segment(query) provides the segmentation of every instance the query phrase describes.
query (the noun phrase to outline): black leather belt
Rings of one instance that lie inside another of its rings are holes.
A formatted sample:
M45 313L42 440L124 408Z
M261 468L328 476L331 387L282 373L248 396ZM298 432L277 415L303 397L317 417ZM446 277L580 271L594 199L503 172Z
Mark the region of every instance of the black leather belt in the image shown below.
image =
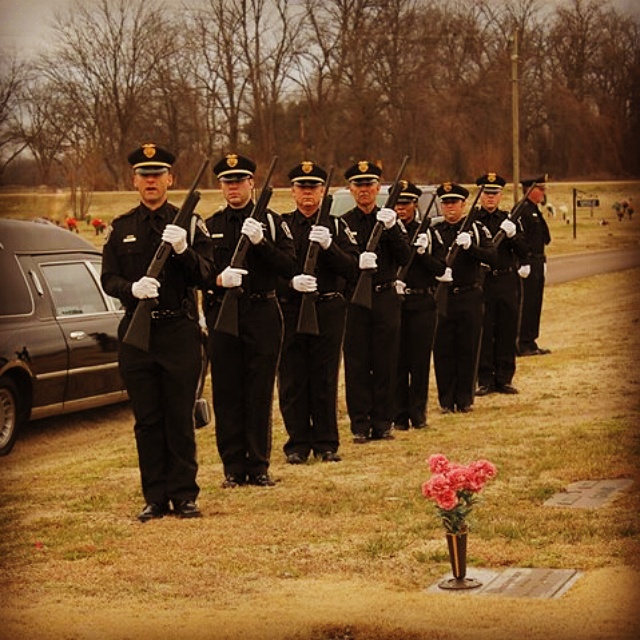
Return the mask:
M375 293L384 291L390 289L394 286L394 282L385 282L387 283L382 283L374 286L374 291L377 292Z
M185 317L185 312L181 309L178 310L162 309L150 311L150 317L155 320L164 320Z
M490 271L489 273L494 276L497 276L509 274L514 272L513 268L509 267L511 268L499 269L495 269Z
M452 287L449 291L453 294L456 294L468 292L475 289L479 289L480 288L478 284L474 284L470 285L456 287Z
M406 288L404 292L406 296L407 295L433 295L434 291L433 288Z
M343 294L339 292L323 292L318 295L318 300L324 300L324 301L336 299L344 297L343 296Z
M276 294L274 290L262 292L257 292L246 294L245 297L253 301L265 301L271 299L276 299Z

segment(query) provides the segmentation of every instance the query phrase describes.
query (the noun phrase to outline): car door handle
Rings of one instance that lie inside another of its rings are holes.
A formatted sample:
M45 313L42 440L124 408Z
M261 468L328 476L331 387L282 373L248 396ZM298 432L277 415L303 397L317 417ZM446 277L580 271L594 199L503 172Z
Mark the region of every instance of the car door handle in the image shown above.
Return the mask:
M80 330L81 331L71 331L69 335L72 340L80 341L86 339L87 335L84 331Z

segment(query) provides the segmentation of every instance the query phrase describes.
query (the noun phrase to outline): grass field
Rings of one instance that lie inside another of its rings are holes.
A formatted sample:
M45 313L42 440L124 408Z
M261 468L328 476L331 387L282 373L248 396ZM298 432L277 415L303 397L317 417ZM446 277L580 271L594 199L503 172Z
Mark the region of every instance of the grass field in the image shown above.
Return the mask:
M508 640L631 640L640 637L640 499L637 488L640 478L639 269L547 287L540 343L553 350L547 357L519 359L515 381L520 395L479 397L471 414L440 415L432 384L428 430L400 432L394 441L358 446L351 443L342 386L339 407L342 463L288 466L281 451L286 435L276 406L271 474L279 482L273 489L221 490L222 471L212 426L198 432L202 520L182 521L170 518L142 525L134 519L142 504L130 411L127 404L31 424L8 458L0 459L0 596L4 607L0 637L15 640L154 640L160 638L250 640ZM498 466L498 477L488 485L471 517L468 566L499 569L510 567L574 568L584 575L561 599L540 601L424 592L449 570L444 531L432 505L421 497L420 486L429 476L425 459L438 451L461 463L485 457ZM596 188L603 204L601 213L582 212L575 246L563 220L551 220L555 246L591 251L622 244L638 245L639 220L599 224L595 218L605 217L605 199L631 195L630 187ZM579 510L543 507L544 500L576 480L635 478L633 489L599 510Z

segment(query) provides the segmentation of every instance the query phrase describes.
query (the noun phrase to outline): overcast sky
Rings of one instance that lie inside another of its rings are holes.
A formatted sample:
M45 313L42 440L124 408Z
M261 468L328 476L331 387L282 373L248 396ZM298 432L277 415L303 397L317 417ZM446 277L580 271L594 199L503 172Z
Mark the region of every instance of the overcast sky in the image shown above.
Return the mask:
M72 0L0 0L0 48L7 50L12 45L20 52L41 49L51 37L48 26L53 17L56 10L64 9L71 4ZM621 10L632 13L640 19L640 0L612 0L612 5ZM568 4L569 0L540 0L541 4L552 6Z

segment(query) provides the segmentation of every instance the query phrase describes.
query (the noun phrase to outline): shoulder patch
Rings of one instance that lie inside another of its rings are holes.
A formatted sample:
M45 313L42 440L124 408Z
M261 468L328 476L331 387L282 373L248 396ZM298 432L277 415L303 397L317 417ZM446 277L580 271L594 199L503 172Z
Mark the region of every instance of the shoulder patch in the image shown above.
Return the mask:
M350 228L346 223L343 223L344 231L351 244L357 245L357 241L355 235Z
M203 219L199 217L198 216L197 222L197 224L196 222L198 228L205 236L210 237L210 234L208 229Z
M281 228L286 237L290 240L293 240L293 236L287 223L284 219L281 219Z
M403 222L398 217L397 222L397 224L400 228L402 232L406 235L407 234L407 230Z

